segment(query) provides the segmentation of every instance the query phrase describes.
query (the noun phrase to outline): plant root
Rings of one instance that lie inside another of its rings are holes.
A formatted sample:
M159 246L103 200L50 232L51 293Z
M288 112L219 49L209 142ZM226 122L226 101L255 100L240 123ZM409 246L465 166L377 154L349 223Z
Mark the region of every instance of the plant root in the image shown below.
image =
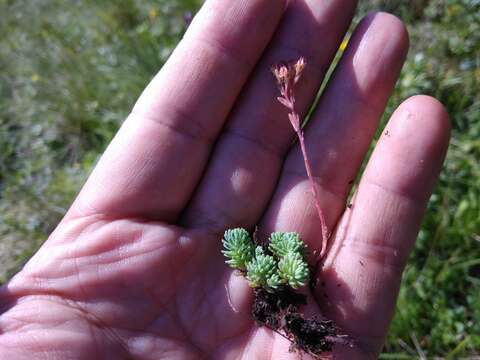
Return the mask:
M344 335L340 335L340 330L332 320L322 319L318 317L306 318L299 311L299 307L306 304L306 296L296 292L288 287L282 287L272 292L261 288L254 289L254 302L252 310L252 317L259 326L265 326L287 338L291 343L290 351L301 351L317 359L321 359L325 358L325 354L331 352L335 344L339 344L351 346L351 342L348 337Z

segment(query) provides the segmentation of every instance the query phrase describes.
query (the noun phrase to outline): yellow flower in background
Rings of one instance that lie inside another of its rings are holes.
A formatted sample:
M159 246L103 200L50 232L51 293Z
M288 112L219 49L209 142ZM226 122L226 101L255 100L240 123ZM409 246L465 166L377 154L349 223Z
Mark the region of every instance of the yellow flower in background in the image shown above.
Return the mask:
M40 77L37 73L33 73L35 74L32 74L31 79L31 81L35 83L36 81L37 83L40 79Z
M157 9L152 7L150 10L148 15L151 20L155 19L158 15L158 11Z
M349 40L348 38L345 38L340 45L339 49L341 52L345 51L345 50L347 47Z
M447 15L451 16L455 16L459 14L462 10L462 6L461 6L457 4L452 4L447 7Z

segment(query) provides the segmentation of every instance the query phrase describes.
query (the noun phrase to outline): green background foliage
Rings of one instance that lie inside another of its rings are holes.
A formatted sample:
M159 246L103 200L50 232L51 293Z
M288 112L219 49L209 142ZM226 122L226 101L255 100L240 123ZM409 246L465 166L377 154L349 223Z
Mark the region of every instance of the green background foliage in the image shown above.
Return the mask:
M168 57L184 30L183 13L188 10L196 11L201 0L124 0L120 1L0 0L0 157L0 282L6 282L45 239L59 220L144 86ZM437 97L446 105L452 120L452 140L444 169L432 199L413 254L406 269L395 316L382 358L387 359L446 357L451 359L478 356L480 351L480 57L480 0L360 0L360 16L373 9L382 9L395 13L407 23L411 37L411 47L408 59L386 113L386 119L401 101L414 94L425 93Z

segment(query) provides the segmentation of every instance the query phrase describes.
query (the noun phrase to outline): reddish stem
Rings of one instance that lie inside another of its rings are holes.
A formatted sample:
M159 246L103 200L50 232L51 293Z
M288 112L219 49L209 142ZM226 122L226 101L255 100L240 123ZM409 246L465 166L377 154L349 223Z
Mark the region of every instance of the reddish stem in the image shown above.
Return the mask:
M321 225L322 241L321 249L318 260L322 259L326 253L329 237L330 236L326 222L325 217L320 205L320 198L316 183L312 172L306 149L302 127L300 121L300 117L295 108L294 86L299 80L305 65L305 60L301 58L294 63L280 64L272 67L272 71L277 80L279 87L281 96L277 98L279 102L289 110L288 118L299 140L305 167L314 198L314 202Z
M326 222L325 217L320 205L320 198L318 190L317 185L314 179L306 149L303 132L300 127L296 128L294 126L296 134L299 140L305 167L312 191L314 197L314 201L318 216L320 220L321 225L322 237L322 243L321 250L319 255L319 259L322 259L326 252L329 237L328 228ZM291 111L292 111L291 115L297 119L299 124L299 115L292 107Z

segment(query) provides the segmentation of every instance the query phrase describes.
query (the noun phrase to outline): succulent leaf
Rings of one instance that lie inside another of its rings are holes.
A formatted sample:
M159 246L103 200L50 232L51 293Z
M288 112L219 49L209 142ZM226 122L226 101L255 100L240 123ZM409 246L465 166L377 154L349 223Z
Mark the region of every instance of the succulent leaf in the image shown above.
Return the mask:
M271 289L275 290L276 289L283 284L282 280L279 276L278 273L276 273L272 275L267 279L267 290Z
M309 277L309 271L308 266L304 259L302 255L297 252L288 252L284 257L279 260L278 265L278 274L281 280L293 288L296 289L300 287L305 286L308 281Z
M291 252L295 252L304 255L305 245L301 239L298 233L294 232L273 232L270 237L269 249L273 254L279 258L282 258Z
M247 278L249 281L251 287L270 287L274 288L280 284L280 279L277 273L277 262L272 256L264 254L263 249L258 245L255 250L255 256L253 260L247 264Z
M226 262L230 267L241 270L245 270L247 266L247 263L251 262L254 256L254 245L247 231L242 228L236 228L225 231L223 240L222 241L224 249L222 252L227 259Z

